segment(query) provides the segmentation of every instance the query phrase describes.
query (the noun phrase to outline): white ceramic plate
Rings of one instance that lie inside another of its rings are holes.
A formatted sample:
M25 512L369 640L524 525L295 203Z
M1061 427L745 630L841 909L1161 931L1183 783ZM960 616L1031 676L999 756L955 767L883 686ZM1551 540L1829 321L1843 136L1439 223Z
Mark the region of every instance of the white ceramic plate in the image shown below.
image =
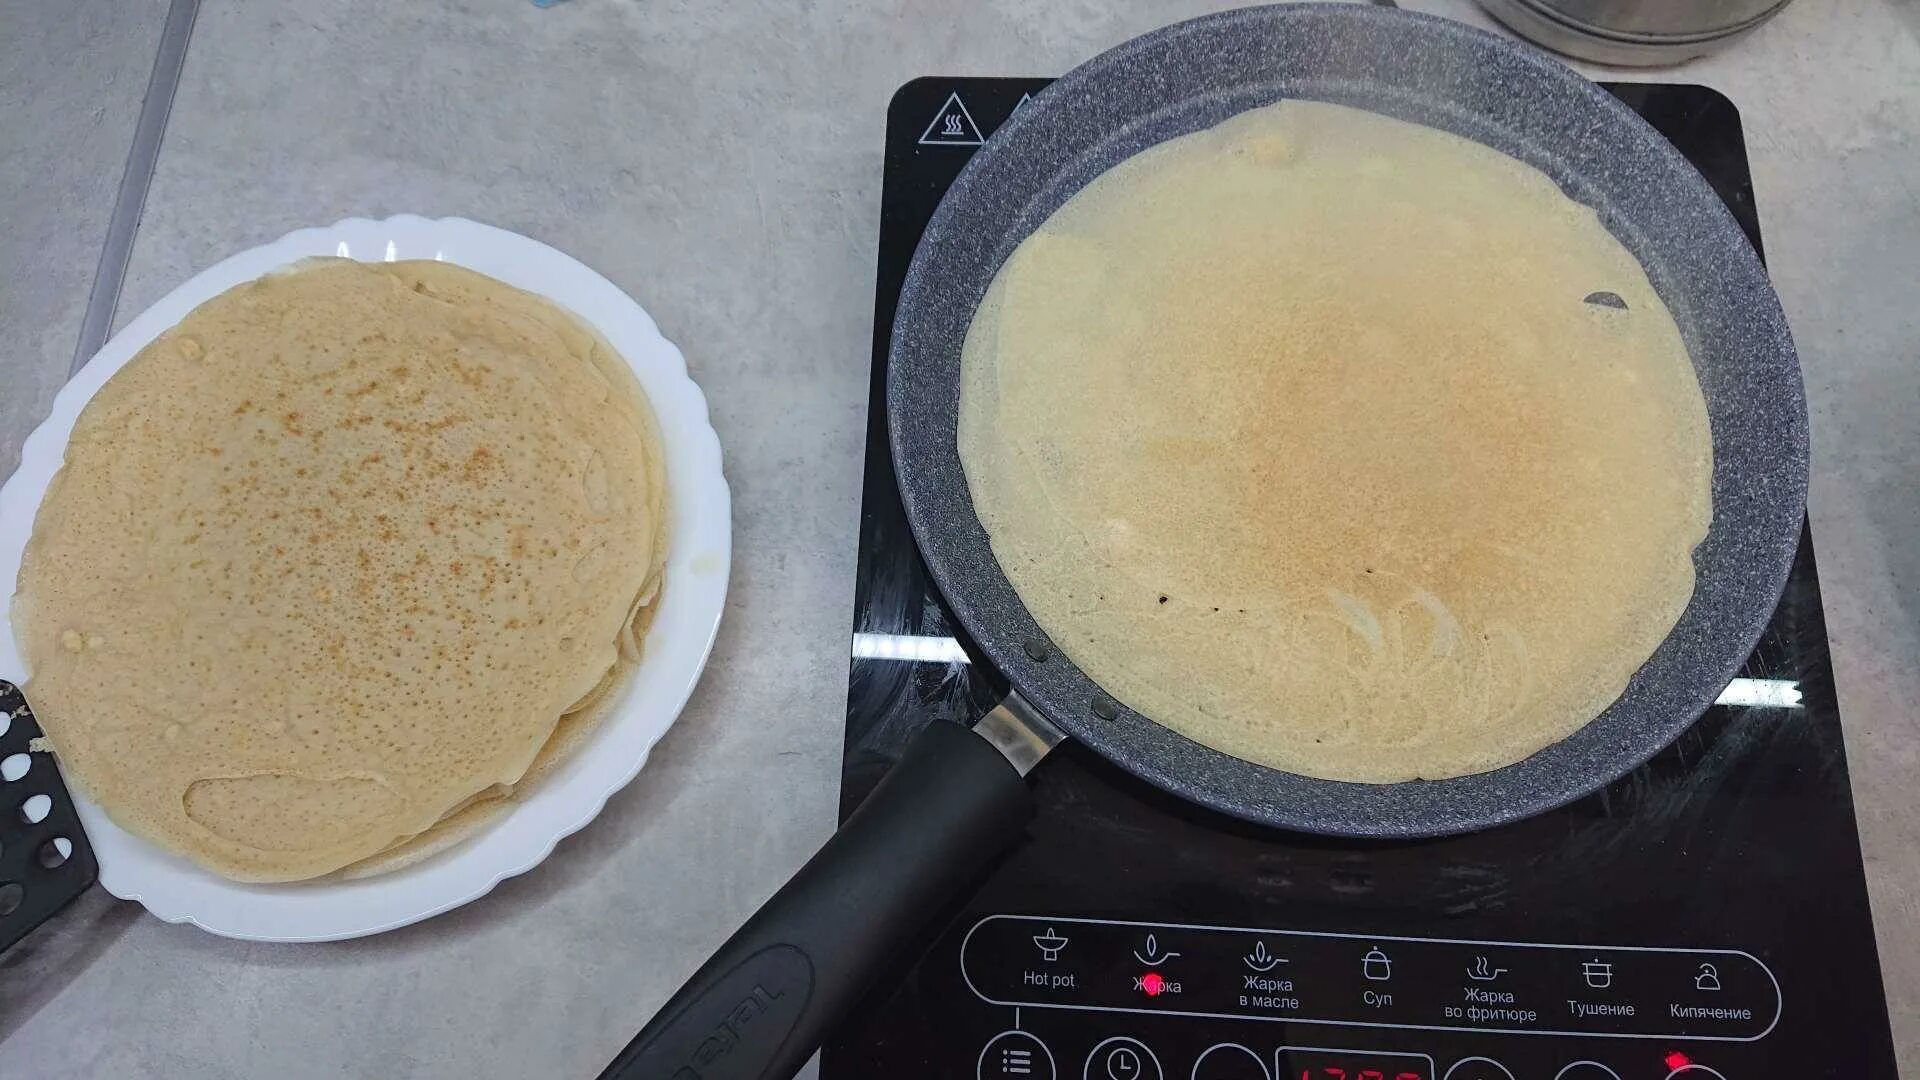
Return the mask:
M433 916L484 895L500 881L534 867L565 837L591 822L611 795L632 780L685 703L707 659L723 608L730 562L730 499L704 395L688 376L682 355L638 304L601 275L545 243L459 218L429 219L408 215L377 221L355 219L298 231L220 262L187 281L128 324L58 393L50 416L25 442L19 469L0 490L0 582L11 597L39 501L62 461L72 425L98 388L145 345L213 295L304 257L333 254L368 261L432 258L471 268L560 303L596 328L630 364L649 396L661 424L671 495L671 531L664 591L637 675L592 741L486 832L411 868L362 881L254 886L228 881L119 829L95 804L76 796L76 808L98 858L100 883L117 897L138 901L156 916L231 937L271 941L335 940L381 932ZM0 675L19 682L27 673L8 621L0 618Z

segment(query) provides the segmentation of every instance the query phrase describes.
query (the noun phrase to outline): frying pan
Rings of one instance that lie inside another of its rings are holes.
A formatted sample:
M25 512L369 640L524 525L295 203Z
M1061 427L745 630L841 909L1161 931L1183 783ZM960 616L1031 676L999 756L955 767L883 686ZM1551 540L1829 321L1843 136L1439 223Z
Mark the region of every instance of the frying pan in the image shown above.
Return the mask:
M1605 92L1554 61L1468 27L1413 13L1356 4L1251 8L1169 26L1096 57L1032 98L974 156L934 213L911 264L897 310L886 389L892 448L905 508L924 560L958 622L1014 692L971 729L940 723L924 733L833 839L674 996L602 1076L713 1080L791 1076L870 981L991 858L1019 838L1031 810L1023 776L1067 735L1153 785L1235 817L1273 827L1353 837L1419 837L1475 830L1549 810L1615 780L1660 750L1702 714L1749 654L1784 586L1804 513L1807 478L1806 415L1800 373L1781 309L1753 250L1708 185L1663 138ZM1012 249L1089 180L1143 148L1292 96L1347 104L1467 136L1538 167L1583 204L1637 257L1678 324L1705 394L1714 453L1712 526L1694 553L1695 591L1673 630L1607 711L1570 737L1502 770L1445 780L1367 786L1291 775L1230 757L1188 740L1118 704L1052 646L997 565L971 502L955 441L962 343L975 308Z

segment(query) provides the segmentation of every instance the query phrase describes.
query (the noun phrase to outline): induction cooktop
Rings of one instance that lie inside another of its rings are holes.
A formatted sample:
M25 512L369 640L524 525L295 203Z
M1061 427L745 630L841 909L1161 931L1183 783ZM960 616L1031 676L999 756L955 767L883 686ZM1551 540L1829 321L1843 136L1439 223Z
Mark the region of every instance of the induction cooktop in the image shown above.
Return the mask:
M1414 842L1343 841L1253 827L1166 796L1069 741L1031 777L1038 810L1026 839L937 917L920 947L900 960L823 1052L823 1080L1688 1080L1896 1075L1810 538L1805 531L1784 597L1755 653L1715 706L1668 750L1602 792L1545 815L1482 833ZM889 107L868 430L841 806L844 820L923 725L973 721L999 698L1005 684L971 654L920 560L898 496L885 423L885 362L896 302L908 263L930 214L975 148L1049 79L928 78L902 86ZM1668 137L1714 186L1758 250L1760 239L1738 110L1721 94L1698 85L1618 84L1607 88Z

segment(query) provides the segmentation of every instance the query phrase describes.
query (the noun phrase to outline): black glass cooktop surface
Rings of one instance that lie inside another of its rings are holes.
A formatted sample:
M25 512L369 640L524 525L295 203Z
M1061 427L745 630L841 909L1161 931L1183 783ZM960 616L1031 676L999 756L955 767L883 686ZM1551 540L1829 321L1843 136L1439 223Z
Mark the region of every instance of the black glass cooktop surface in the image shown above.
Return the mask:
M1290 1080L1749 1080L1756 1077L1893 1077L1894 1067L1811 544L1804 533L1792 578L1764 639L1719 704L1663 754L1602 792L1546 815L1480 834L1417 842L1336 841L1249 826L1163 795L1069 742L1031 776L1039 810L1026 840L935 919L923 951L904 957L824 1052L823 1080ZM969 654L920 561L897 494L884 410L884 360L902 276L929 215L976 146L1047 79L922 78L902 87L889 108L864 497L853 632L842 817L860 802L920 726L976 719L1005 687ZM1609 87L1668 137L1707 177L1759 247L1739 113L1722 95L1694 85L1638 84Z

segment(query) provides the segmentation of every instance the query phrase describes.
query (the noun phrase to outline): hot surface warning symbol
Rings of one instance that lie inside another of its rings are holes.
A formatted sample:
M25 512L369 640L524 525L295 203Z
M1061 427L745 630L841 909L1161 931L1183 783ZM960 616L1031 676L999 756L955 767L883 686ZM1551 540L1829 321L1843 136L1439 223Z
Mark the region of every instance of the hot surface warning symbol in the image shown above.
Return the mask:
M917 142L928 145L979 146L983 141L981 133L957 92L950 94L934 116Z

